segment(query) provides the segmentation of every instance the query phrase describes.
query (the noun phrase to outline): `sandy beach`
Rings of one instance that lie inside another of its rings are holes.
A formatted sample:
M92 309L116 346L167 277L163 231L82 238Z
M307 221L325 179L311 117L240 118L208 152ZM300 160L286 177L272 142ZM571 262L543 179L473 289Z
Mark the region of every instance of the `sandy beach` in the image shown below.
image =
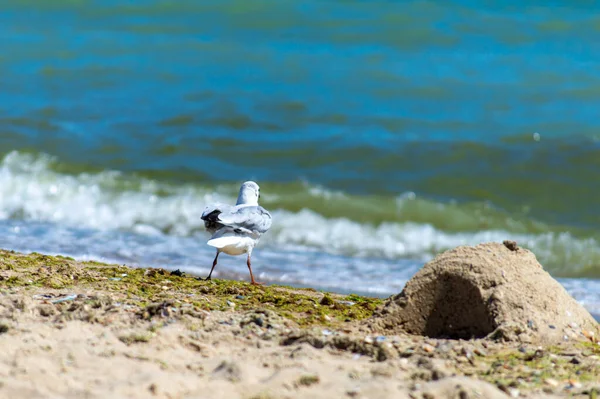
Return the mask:
M136 269L125 266L76 261L69 258L1 251L0 256L0 343L3 349L0 359L0 397L15 398L299 398L408 398L595 397L600 387L600 348L593 337L544 346L514 342L438 339L405 334L377 336L370 327L371 315L384 304L381 299L346 296L288 287L254 287L245 282L218 280L205 282L186 275L180 276L161 269Z

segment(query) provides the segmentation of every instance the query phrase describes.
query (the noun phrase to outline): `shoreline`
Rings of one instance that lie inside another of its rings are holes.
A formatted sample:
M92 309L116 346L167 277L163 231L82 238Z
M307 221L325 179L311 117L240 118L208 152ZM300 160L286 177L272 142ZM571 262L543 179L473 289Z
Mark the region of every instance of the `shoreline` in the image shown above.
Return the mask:
M590 397L600 385L600 346L594 341L570 341L546 347L508 342L438 339L404 334L386 337L370 330L369 317L384 303L382 299L317 291L312 289L277 286L254 287L244 282L225 280L199 281L189 275L177 276L163 269L130 267L93 262L79 262L67 257L0 251L0 343L6 350L0 357L0 396L16 398L59 397L171 398L196 397L253 399L354 397L443 397L458 385L465 393L486 392L486 397Z

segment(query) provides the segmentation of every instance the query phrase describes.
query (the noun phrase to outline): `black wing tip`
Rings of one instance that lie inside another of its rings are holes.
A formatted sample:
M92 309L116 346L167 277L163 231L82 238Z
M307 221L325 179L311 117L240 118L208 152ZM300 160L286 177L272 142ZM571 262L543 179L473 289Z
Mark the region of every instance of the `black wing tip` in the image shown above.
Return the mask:
M223 226L218 220L218 216L222 213L220 210L216 209L208 214L202 216L201 219L204 220L205 224L205 228L210 229L217 229Z
M202 215L201 219L207 221L211 221L216 222L218 218L218 215L222 213L220 210L216 209L211 212L205 215Z

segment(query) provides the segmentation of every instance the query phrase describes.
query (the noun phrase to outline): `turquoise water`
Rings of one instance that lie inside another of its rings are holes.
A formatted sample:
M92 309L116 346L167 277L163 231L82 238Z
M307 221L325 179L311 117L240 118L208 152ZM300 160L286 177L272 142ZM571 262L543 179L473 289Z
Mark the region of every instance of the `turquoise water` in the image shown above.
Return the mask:
M27 251L35 250L144 265L162 265L205 274L213 256L199 216L208 201L233 201L239 182L254 178L261 186L263 205L273 211L276 221L256 252L255 267L263 279L385 295L400 290L407 279L434 254L457 245L512 238L534 251L547 269L592 310L600 309L596 277L600 277L600 187L597 176L600 166L600 5L587 1L530 2L526 5L497 1L304 1L136 2L56 0L43 2L8 0L3 3L0 22L0 246ZM222 276L245 277L246 269L241 258L224 258L218 270Z

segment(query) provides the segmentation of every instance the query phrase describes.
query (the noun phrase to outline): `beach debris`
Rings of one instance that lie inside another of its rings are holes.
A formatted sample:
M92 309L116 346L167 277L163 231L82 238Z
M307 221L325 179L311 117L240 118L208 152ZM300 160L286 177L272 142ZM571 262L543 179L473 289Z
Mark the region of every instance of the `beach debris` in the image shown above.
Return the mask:
M568 382L566 389L578 389L582 387L582 384L578 381L574 379L570 379L566 382Z
M544 384L549 385L547 386L554 387L552 388L558 387L559 383L557 380L551 378L547 378L544 380Z
M303 386L308 387L312 385L317 384L321 381L318 375L302 375L295 384L296 387Z
M241 381L242 377L242 372L240 367L235 363L231 361L224 360L213 370L212 374L214 378L224 379L234 383Z
M144 271L144 276L151 277L151 278L156 276L159 275L167 275L170 273L164 269L160 268L149 268Z
M319 302L319 304L325 306L329 306L334 304L334 300L332 299L330 295L327 294L323 296Z
M597 341L594 332L583 329L581 332L584 337L585 337L593 343L596 343Z
M241 295L238 295L234 298L240 300L246 299L245 298L245 297Z
M477 355L482 357L486 357L487 355L487 354L484 349L479 348L475 348L473 352Z
M111 278L109 278L109 280L114 281L121 281L122 279L123 278L113 277Z
M185 272L180 271L180 269L177 269L173 271L169 274L174 276L183 277L185 273Z
M54 298L55 296L51 294L37 294L32 296L33 299L42 300L46 300Z
M152 337L152 334L148 332L144 331L145 332L132 332L132 333L119 336L119 340L129 346L130 345L138 343L146 343L150 341Z
M427 344L424 344L422 347L423 351L425 351L427 353L433 353L435 351L435 347L431 345Z
M519 249L519 248L516 241L510 240L504 240L503 243L505 247L512 251L518 251Z
M242 318L239 323L240 327L244 327L253 324L262 328L264 327L268 329L278 328L280 326L286 324L283 318L274 312L269 310L264 309L258 310L247 311Z
M262 317L261 317L258 316L253 318L253 321L257 326L262 327L264 326L264 321Z
M340 304L346 305L347 306L351 306L355 305L355 302L351 301L343 300L337 300L336 302Z
M546 354L544 350L540 348L538 348L532 353L531 353L524 358L526 361L530 361L543 358Z
M70 294L72 295L68 295L61 298L56 299L50 302L53 304L56 304L68 301L76 300L75 299L79 296L75 294Z
M141 311L141 316L145 319L149 319L155 316L168 317L170 316L173 310L174 302L173 300L169 300L161 302L153 303L145 307L145 309Z

